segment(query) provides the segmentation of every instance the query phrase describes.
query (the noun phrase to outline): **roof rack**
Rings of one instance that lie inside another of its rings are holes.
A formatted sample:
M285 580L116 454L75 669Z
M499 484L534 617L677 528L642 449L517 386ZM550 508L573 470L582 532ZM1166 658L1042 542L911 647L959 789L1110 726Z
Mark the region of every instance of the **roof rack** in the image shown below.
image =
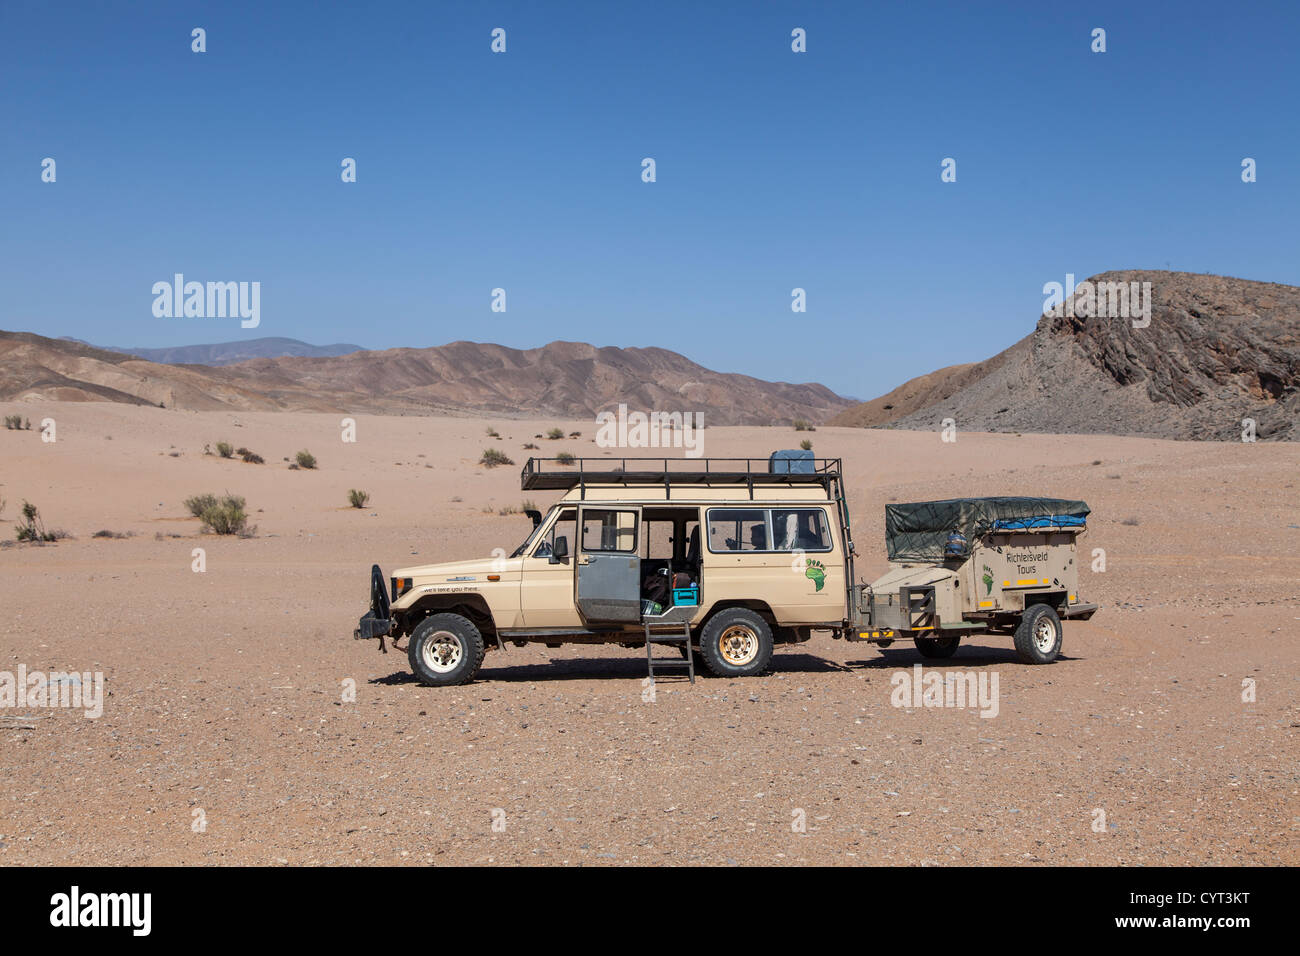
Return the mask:
M810 472L770 472L768 459L738 458L579 458L565 459L529 457L521 472L521 489L526 490L567 490L594 485L661 485L668 489L673 485L728 485L749 487L751 495L754 485L819 485L828 489L840 479L842 471L841 459L813 458Z

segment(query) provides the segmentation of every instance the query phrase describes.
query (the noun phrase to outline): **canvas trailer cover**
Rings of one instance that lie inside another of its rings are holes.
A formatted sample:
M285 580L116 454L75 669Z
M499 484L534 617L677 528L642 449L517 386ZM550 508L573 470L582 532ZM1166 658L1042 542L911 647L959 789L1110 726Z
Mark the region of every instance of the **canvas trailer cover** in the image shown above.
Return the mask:
M1080 500L1028 497L986 497L886 505L886 533L888 557L891 562L937 563L943 561L945 545L950 534L960 532L972 543L991 531L1070 529L1083 530L1090 510L1086 502Z

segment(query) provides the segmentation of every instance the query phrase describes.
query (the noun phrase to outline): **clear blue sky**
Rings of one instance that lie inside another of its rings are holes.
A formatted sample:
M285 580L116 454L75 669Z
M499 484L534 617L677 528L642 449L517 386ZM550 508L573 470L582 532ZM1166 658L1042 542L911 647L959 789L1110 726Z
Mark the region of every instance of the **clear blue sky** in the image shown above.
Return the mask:
M985 358L1028 333L1043 307L1043 283L1118 268L1168 268L1300 284L1300 4L1290 3L908 3L241 3L137 2L72 4L3 0L0 16L0 327L139 348L275 335L377 348L478 340L529 348L556 339L672 348L711 368L791 381L818 381L864 399L938 366ZM242 331L236 319L155 319L151 286L178 271L189 279L262 282L262 326ZM807 289L807 315L790 312L791 288ZM358 183L340 182L342 157L358 160ZM489 52L492 28L507 29L507 53ZM190 52L191 28L207 29L207 53ZM808 53L790 52L792 28L807 29ZM489 311L492 288L507 289L507 313ZM1107 53L1089 52L1093 27L1107 30ZM940 182L942 158L957 159L957 183ZM1241 183L1240 161L1257 159L1258 182ZM42 158L57 160L57 183L40 182ZM658 182L641 182L641 159L656 159Z

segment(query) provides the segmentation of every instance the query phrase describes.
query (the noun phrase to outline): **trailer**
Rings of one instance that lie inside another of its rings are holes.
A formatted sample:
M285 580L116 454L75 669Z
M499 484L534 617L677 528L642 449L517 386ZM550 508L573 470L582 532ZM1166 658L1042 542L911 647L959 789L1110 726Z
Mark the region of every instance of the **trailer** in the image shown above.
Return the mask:
M885 645L909 637L926 658L951 657L962 638L979 633L1012 634L1018 658L1026 664L1050 663L1059 656L1063 636L1062 619L1088 620L1099 607L1080 598L1078 588L1078 538L1085 533L1089 506L1081 500L1026 497L986 497L886 505L886 539L890 570L874 582L857 588L853 602L855 626L845 637Z

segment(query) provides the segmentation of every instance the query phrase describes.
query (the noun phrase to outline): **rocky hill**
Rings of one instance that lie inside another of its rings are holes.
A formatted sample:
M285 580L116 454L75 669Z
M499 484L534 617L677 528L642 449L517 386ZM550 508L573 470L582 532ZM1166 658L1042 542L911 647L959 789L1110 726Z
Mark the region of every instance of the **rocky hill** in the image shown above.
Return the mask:
M1122 271L1093 276L1090 283L1150 283L1150 322L1135 329L1133 319L1090 315L1081 293L1075 293L1073 309L1043 315L1031 335L983 363L949 368L912 380L887 395L842 412L832 424L931 430L951 416L965 430L1124 434L1180 439L1241 440L1243 418L1254 419L1258 440L1300 440L1300 287L1214 276L1160 271Z

